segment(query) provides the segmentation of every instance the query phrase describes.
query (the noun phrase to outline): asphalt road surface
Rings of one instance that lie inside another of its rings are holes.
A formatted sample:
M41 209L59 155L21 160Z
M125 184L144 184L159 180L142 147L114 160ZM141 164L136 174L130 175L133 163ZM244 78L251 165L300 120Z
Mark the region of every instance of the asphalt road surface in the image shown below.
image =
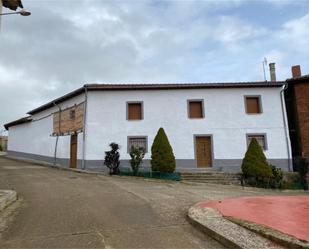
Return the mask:
M0 156L0 189L15 189L21 199L0 216L0 248L213 248L223 248L221 244L197 230L188 223L185 217L188 208L203 197L203 189L197 190L195 195L186 188L191 189L190 185L175 183L150 181L126 177L115 177L92 175L78 173L9 160Z
M209 248L213 249L224 248L221 244L191 226L185 218L189 207L200 201L218 199L229 197L279 194L291 196L292 192L284 192L225 185L203 184L188 184L170 181L149 180L140 178L83 174L70 171L62 170L9 160L0 156L0 189L16 189L20 199L0 214L0 248L133 248ZM298 194L294 190L293 194ZM299 194L303 194L300 190Z

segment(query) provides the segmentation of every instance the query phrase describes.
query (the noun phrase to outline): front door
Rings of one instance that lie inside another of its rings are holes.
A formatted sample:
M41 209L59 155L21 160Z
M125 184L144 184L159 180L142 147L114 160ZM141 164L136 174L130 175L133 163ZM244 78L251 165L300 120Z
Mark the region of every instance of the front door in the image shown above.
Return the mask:
M202 167L200 168L207 167L211 167L212 159L211 141L211 137L203 136L200 137L196 137L196 155L197 167Z
M77 166L77 134L73 134L74 135L71 135L70 152L70 168L76 168Z

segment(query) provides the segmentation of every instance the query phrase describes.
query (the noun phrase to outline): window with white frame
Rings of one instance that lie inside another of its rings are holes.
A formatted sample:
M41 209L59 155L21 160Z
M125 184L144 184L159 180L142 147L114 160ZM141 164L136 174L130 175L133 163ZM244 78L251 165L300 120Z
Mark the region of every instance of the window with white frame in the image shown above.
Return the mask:
M252 139L255 138L263 150L267 150L267 147L266 134L247 134L247 146L249 146L251 142Z
M128 151L129 153L132 147L139 148L143 148L145 151L146 154L147 150L147 137L145 136L140 136L136 137L128 137Z

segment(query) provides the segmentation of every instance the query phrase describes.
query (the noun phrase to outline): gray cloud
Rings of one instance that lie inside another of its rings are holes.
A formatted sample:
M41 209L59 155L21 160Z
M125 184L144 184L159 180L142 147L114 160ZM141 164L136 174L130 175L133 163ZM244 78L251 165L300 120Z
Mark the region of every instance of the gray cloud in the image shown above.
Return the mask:
M25 7L33 12L30 17L8 16L3 18L0 36L0 97L1 101L0 124L19 118L31 109L80 86L86 82L156 82L221 81L262 80L261 61L266 54L271 59L277 60L284 72L278 75L283 78L288 75L291 55L301 63L308 66L305 62L309 52L307 46L296 55L289 41L291 32L295 41L305 33L307 37L308 17L300 17L296 20L287 20L280 30L270 30L265 26L251 23L241 18L235 12L228 14L227 10L242 5L243 1L209 1L98 1L94 0L64 1L51 1L23 0ZM265 2L274 2L277 7L278 1L269 0ZM220 9L225 12L220 14Z

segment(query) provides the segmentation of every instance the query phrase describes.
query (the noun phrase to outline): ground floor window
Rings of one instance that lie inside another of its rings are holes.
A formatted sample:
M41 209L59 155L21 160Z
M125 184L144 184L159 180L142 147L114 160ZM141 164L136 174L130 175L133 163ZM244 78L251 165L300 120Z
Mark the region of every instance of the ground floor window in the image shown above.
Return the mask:
M128 153L129 153L132 147L139 148L143 148L145 151L146 154L148 149L147 142L147 137L145 136L131 136L129 137L128 138Z
M248 147L251 141L253 137L254 138L258 141L258 142L260 146L261 146L263 150L267 150L267 143L266 134L247 134L247 145Z

